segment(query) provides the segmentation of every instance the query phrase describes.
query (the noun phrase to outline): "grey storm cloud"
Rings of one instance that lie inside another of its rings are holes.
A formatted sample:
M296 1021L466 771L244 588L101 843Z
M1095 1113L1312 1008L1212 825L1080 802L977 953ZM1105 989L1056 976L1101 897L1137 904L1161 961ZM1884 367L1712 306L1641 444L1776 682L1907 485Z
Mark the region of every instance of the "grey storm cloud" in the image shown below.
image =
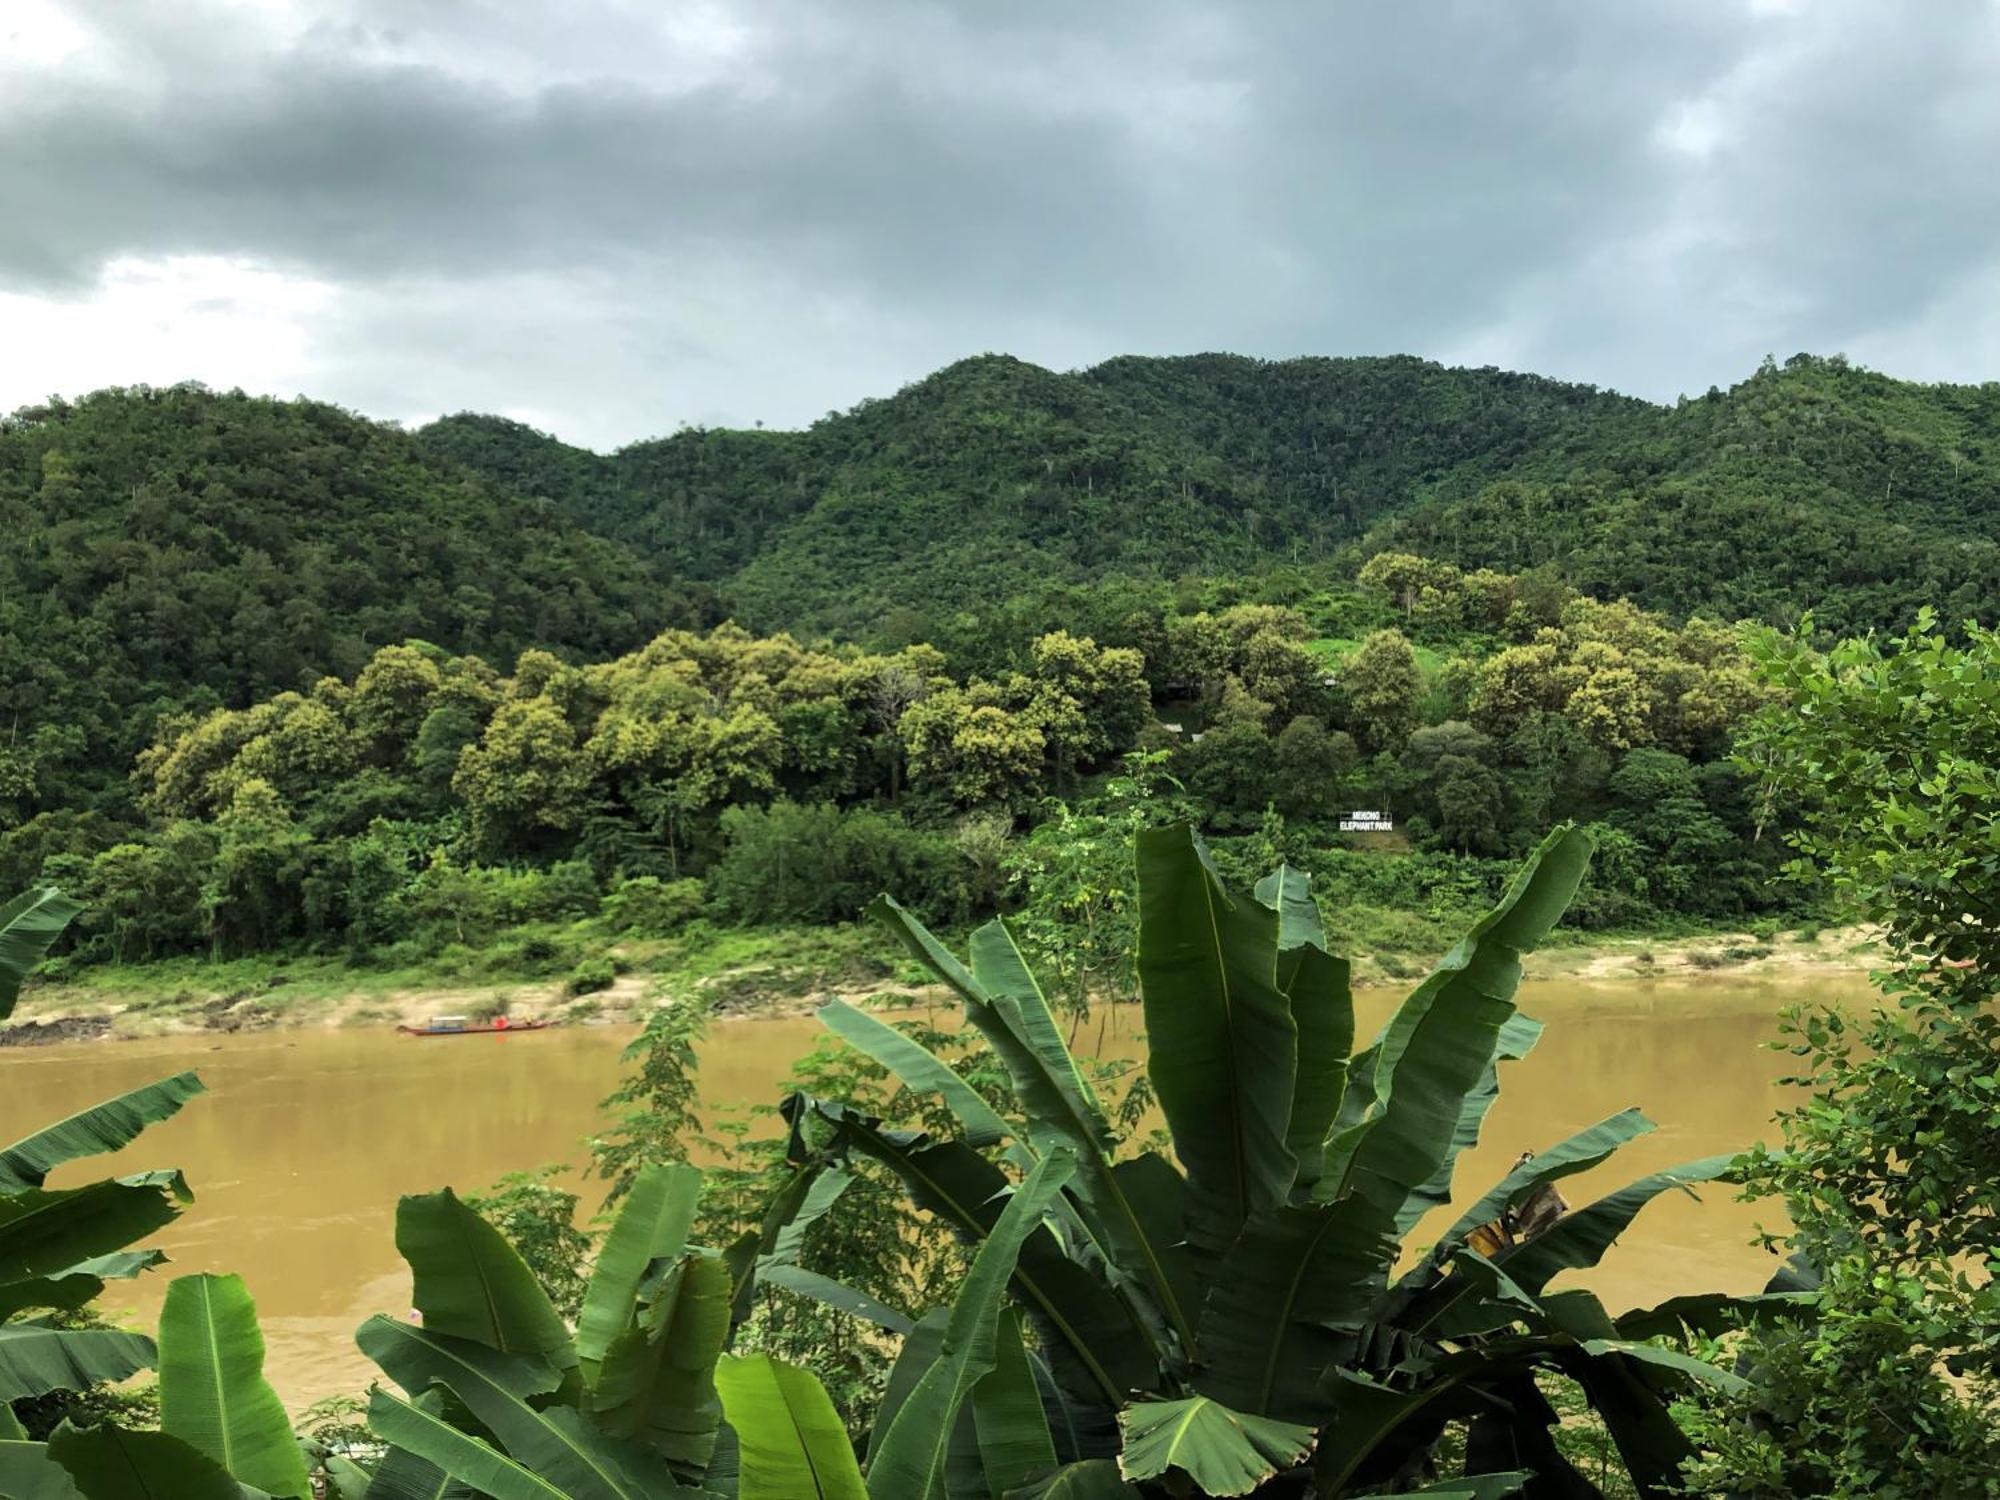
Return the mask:
M307 280L326 291L299 320L298 387L384 416L417 417L464 406L512 411L600 446L695 421L800 422L983 349L1070 367L1125 352L1368 353L1400 351L1539 369L1662 398L1742 377L1763 353L1842 349L1922 378L1983 378L2000 358L1999 5L1981 0L1892 8L1860 3L1426 3L1358 6L1178 0L1091 4L771 3L661 5L604 0L303 0L290 6L47 0L71 35L59 57L0 65L0 293L61 309L87 306L112 265L194 256ZM34 349L0 351L0 405L34 386ZM187 374L233 384L223 352L189 346ZM96 384L125 380L114 339L89 367Z

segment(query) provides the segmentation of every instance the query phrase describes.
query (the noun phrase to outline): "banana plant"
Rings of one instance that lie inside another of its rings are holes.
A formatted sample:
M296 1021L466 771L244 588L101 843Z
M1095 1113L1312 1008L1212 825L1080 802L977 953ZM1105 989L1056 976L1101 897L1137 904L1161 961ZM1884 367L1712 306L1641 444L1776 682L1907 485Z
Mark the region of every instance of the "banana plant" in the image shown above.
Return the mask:
M689 1245L700 1188L699 1172L684 1164L644 1168L622 1201L597 1259L574 1330L565 1325L525 1264L501 1235L449 1191L402 1199L397 1214L397 1245L411 1268L417 1324L379 1316L362 1325L356 1340L402 1393L377 1388L369 1408L370 1427L388 1448L360 1495L481 1494L500 1500L621 1500L694 1494L791 1495L798 1472L830 1476L828 1494L848 1494L861 1481L852 1448L815 1376L766 1360L722 1362L736 1307L748 1294L739 1277L754 1275L757 1255L742 1264Z
M161 1424L159 1431L129 1431L109 1424L80 1427L64 1421L44 1443L0 1442L0 1494L15 1500L252 1500L307 1500L313 1493L304 1457L279 1398L263 1376L264 1345L250 1296L238 1277L202 1274L177 1278L169 1285L159 1322L158 1359Z
M1686 1381L1732 1379L1669 1343L1746 1311L1733 1299L1696 1295L1615 1319L1587 1292L1545 1290L1556 1273L1590 1266L1657 1195L1724 1175L1726 1157L1655 1174L1517 1241L1481 1234L1562 1178L1598 1164L1651 1124L1629 1109L1529 1158L1471 1205L1413 1265L1403 1248L1420 1222L1452 1200L1455 1159L1478 1140L1505 1062L1526 1055L1541 1030L1513 1005L1522 961L1562 915L1588 865L1587 836L1565 826L1540 845L1502 896L1403 1003L1372 1043L1356 1051L1348 963L1330 953L1306 875L1283 867L1246 895L1229 893L1190 829L1159 829L1139 835L1140 983L1151 1075L1174 1153L1124 1152L1005 921L978 929L962 961L889 898L872 911L953 992L1012 1080L1013 1112L995 1111L932 1053L837 1001L823 1012L827 1025L916 1090L940 1095L964 1130L954 1138L891 1130L838 1101L789 1098L795 1145L820 1140L819 1167L834 1172L856 1154L886 1165L939 1224L980 1247L998 1235L1014 1175L1061 1157L1074 1163L1062 1190L1014 1251L1008 1294L1031 1331L1042 1425L1024 1442L1016 1431L988 1465L1022 1495L1340 1495L1411 1492L1434 1480L1440 1436L1455 1423L1470 1436L1466 1469L1434 1492L1566 1500L1601 1492L1557 1452L1543 1383L1554 1374L1578 1380L1607 1424L1642 1497L1672 1494L1687 1447L1668 1411ZM977 1421L955 1433L961 1494L993 1443ZM904 1344L931 1361L938 1329L919 1323Z
M77 1312L98 1296L108 1280L133 1278L165 1260L160 1251L128 1247L172 1221L192 1196L180 1172L142 1172L60 1189L47 1187L48 1174L72 1160L119 1150L203 1091L196 1074L182 1073L95 1105L0 1149L0 1496L32 1491L13 1471L24 1468L53 1475L44 1445L30 1442L11 1408L15 1401L123 1380L155 1365L156 1347L149 1337L117 1329L61 1327L59 1315ZM0 905L0 1019L11 1013L27 975L81 908L58 891L40 887Z

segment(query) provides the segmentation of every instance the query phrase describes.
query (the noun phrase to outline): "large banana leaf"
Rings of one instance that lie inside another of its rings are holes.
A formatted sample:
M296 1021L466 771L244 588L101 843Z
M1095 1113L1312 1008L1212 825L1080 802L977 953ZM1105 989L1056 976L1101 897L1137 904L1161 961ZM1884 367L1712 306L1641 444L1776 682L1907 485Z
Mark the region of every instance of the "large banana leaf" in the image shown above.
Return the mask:
M1776 1319L1796 1318L1810 1311L1816 1302L1812 1294L1803 1292L1767 1293L1740 1296L1721 1293L1701 1293L1672 1298L1651 1308L1631 1310L1614 1319L1620 1338L1639 1341L1670 1337L1683 1338L1693 1335L1715 1337L1743 1326L1764 1324Z
M775 1225L768 1246L758 1258L760 1275L778 1266L796 1263L810 1228L831 1210L852 1183L852 1174L841 1167L827 1167L810 1180L795 1212Z
M1226 893L1189 828L1143 830L1136 841L1141 923L1138 962L1149 1047L1148 1071L1189 1179L1187 1237L1198 1253L1220 1255L1251 1215L1280 1205L1289 1193L1298 1166L1286 1142L1297 1068L1298 1040L1289 1001L1276 985L1279 915L1255 900L1234 900Z
M1451 1227L1439 1242L1439 1250L1445 1252L1466 1240L1476 1229L1500 1219L1507 1210L1525 1201L1542 1186L1596 1166L1629 1141L1652 1131L1656 1126L1637 1109L1625 1109L1516 1165L1499 1184L1474 1203Z
M1429 1496L1436 1500L1499 1500L1522 1493L1524 1487L1534 1476L1532 1471L1517 1470L1505 1472L1468 1475L1427 1485L1406 1493L1417 1496Z
M1664 1350L1654 1352L1666 1358L1635 1359L1631 1347L1616 1338L1613 1324L1596 1298L1587 1292L1571 1292L1543 1299L1543 1308L1561 1337L1545 1341L1542 1357L1580 1384L1610 1433L1642 1500L1664 1500L1682 1494L1681 1469L1694 1450L1672 1415L1669 1402L1684 1386L1689 1360Z
M819 1380L809 1371L759 1355L724 1357L717 1367L716 1381L728 1420L739 1436L741 1452L737 1500L865 1500L867 1492L851 1445L839 1417Z
M575 1366L576 1356L568 1330L536 1278L503 1236L447 1188L432 1194L403 1197L398 1203L395 1236L397 1248L413 1271L413 1303L429 1331L471 1340L503 1353L545 1357L560 1367Z
M1344 1347L1340 1331L1357 1329L1375 1298L1380 1271L1393 1259L1397 1245L1381 1221L1344 1203L1281 1207L1261 1214L1246 1224L1209 1291L1200 1331L1201 1368L1196 1388L1232 1409L1310 1423L1319 1407L1318 1388L1321 1374Z
M1045 1350L1071 1390L1115 1410L1129 1390L1145 1386L1160 1378L1146 1330L1135 1321L1130 1307L1099 1278L1065 1254L1053 1234L1039 1227L1023 1245L1014 1274L1015 1294L1036 1323ZM813 1109L838 1126L837 1145L862 1151L898 1174L918 1206L932 1213L968 1242L980 1244L990 1235L1000 1215L1009 1181L999 1167L959 1141L932 1142L922 1134L878 1130L867 1120L843 1106L793 1096L787 1110Z
M972 972L991 1003L968 1006L968 1015L1004 1061L1026 1114L1034 1146L1044 1152L1067 1145L1079 1163L1073 1189L1085 1207L1084 1225L1107 1262L1115 1284L1129 1298L1150 1297L1151 1303L1133 1300L1135 1320L1153 1342L1155 1363L1168 1363L1155 1331L1161 1319L1173 1330L1184 1362L1192 1348L1195 1307L1173 1264L1182 1234L1177 1214L1172 1234L1163 1239L1154 1234L1110 1155L1117 1142L1093 1089L1067 1046L1047 1000L1006 923L997 920L975 931L971 943Z
M177 1112L186 1101L205 1090L196 1073L186 1072L145 1086L64 1119L0 1151L0 1193L41 1187L53 1167L79 1157L115 1151L137 1137L147 1126L165 1120Z
M1524 1500L1604 1500L1602 1491L1579 1472L1559 1450L1552 1433L1563 1421L1528 1373L1511 1373L1500 1379L1482 1381L1482 1400L1467 1420L1465 1460L1468 1467L1529 1472L1532 1477L1520 1489Z
M981 1465L989 1490L997 1496L1030 1484L1056 1470L1057 1453L1035 1376L1023 1341L1019 1314L1004 1308L999 1315L994 1367L972 1389L972 1407Z
M1045 995L1005 921L995 920L974 931L970 943L971 970L990 1003L974 1008L969 1018L995 1046L1015 1085L1015 1091L1039 1128L1037 1144L1044 1150L1061 1141L1074 1147L1081 1163L1086 1154L1110 1152L1117 1141L1094 1090L1069 1049Z
M964 999L967 1019L987 1040L1007 1070L1027 1120L1029 1142L1037 1154L1067 1145L1079 1161L1074 1190L1082 1205L1073 1220L1107 1263L1112 1282L1125 1299L1157 1365L1168 1363L1161 1320L1172 1329L1185 1358L1192 1346L1194 1306L1168 1270L1169 1246L1180 1240L1178 1223L1170 1242L1148 1237L1136 1205L1126 1196L1109 1156L1116 1140L1093 1089L1066 1045L1047 1000L1005 922L990 922L972 934L970 967L958 963L932 934L894 900L883 896L869 912L901 939L910 952Z
M1137 1228L1136 1235L1146 1248L1149 1279L1154 1286L1166 1288L1162 1295L1178 1331L1183 1320L1197 1317L1202 1293L1193 1258L1185 1239L1186 1178L1163 1156L1151 1151L1113 1163L1111 1173L1114 1185ZM1185 1340L1183 1359L1192 1358L1194 1340Z
M1138 1500L1140 1492L1122 1479L1117 1462L1111 1459L1088 1459L1067 1464L1044 1481L1006 1493L1004 1500Z
M914 957L969 1004L983 1006L990 1003L990 998L969 969L961 962L897 901L885 894L870 904L865 912L899 938Z
M575 1345L587 1383L595 1383L598 1366L612 1342L630 1326L646 1270L658 1259L677 1258L684 1252L700 1193L700 1171L685 1164L654 1164L643 1167L623 1201L597 1257L577 1323Z
M83 1391L98 1383L120 1381L154 1365L156 1352L151 1338L114 1329L65 1330L34 1322L18 1322L0 1326L0 1404L57 1390Z
M262 1375L265 1347L252 1300L239 1276L202 1274L176 1278L169 1286L160 1317L159 1380L161 1427L218 1463L235 1478L280 1497L306 1497L310 1488L303 1457L279 1397Z
M990 1146L1016 1133L961 1076L934 1054L893 1027L837 998L823 1003L817 1015L824 1026L880 1064L914 1092L939 1095L962 1125L967 1143L976 1147Z
M807 1096L789 1096L781 1105L781 1113L791 1126L794 1138L788 1149L788 1160L799 1163L790 1180L770 1199L758 1229L745 1233L722 1252L733 1278L732 1319L739 1328L750 1316L758 1277L764 1268L794 1259L812 1222L829 1210L846 1186L849 1174L826 1155L813 1151L804 1138L807 1121L816 1111ZM831 1189L822 1185L828 1176L837 1180Z
M1538 1041L1543 1029L1541 1023L1515 1012L1502 1024L1494 1051L1478 1083L1463 1098L1458 1122L1445 1156L1430 1178L1413 1190L1396 1215L1395 1230L1399 1238L1408 1233L1429 1211L1450 1202L1454 1167L1458 1155L1477 1145L1485 1118L1500 1095L1499 1064L1524 1058Z
M132 1252L118 1252L85 1260L54 1275L0 1285L0 1321L26 1310L72 1311L87 1304L101 1293L107 1280L131 1278L166 1261L164 1253L156 1249Z
M511 1456L574 1500L650 1500L683 1492L662 1459L635 1444L612 1438L588 1426L575 1410L559 1406L537 1411L525 1398L548 1391L557 1381L557 1372L541 1360L503 1355L486 1346L378 1316L362 1324L356 1343L400 1385L414 1395L440 1383L449 1389ZM428 1451L412 1449L456 1477L478 1483Z
M130 1431L109 1425L78 1428L66 1422L51 1435L47 1445L48 1456L66 1470L77 1489L91 1500L243 1500L258 1493L242 1485L208 1457L173 1435L159 1431Z
M1663 1192L1676 1189L1690 1192L1692 1185L1725 1177L1737 1159L1731 1155L1717 1155L1652 1174L1563 1217L1547 1230L1495 1259L1515 1281L1532 1292L1539 1292L1553 1276L1566 1269L1583 1269L1596 1265L1611 1245L1646 1205Z
M1168 1401L1138 1402L1121 1414L1125 1443L1118 1463L1124 1478L1138 1480L1162 1479L1174 1470L1187 1475L1204 1495L1220 1497L1248 1495L1276 1473L1302 1461L1315 1443L1313 1428L1234 1411L1203 1395Z
M1392 1217L1453 1158L1465 1105L1500 1049L1502 1028L1515 1011L1512 998L1521 974L1520 956L1535 947L1567 907L1588 864L1591 844L1583 832L1567 827L1552 834L1526 863L1494 910L1478 921L1393 1017L1365 1061L1356 1060L1357 1081L1366 1070L1367 1094L1350 1093L1342 1117L1351 1121L1329 1142L1327 1167L1314 1192L1321 1202L1352 1194Z
M1316 900L1311 894L1311 875L1282 862L1278 869L1257 882L1253 890L1255 898L1276 913L1279 920L1279 945L1278 973L1282 981L1288 964L1296 962L1300 950L1310 947L1326 951L1327 941L1324 926Z
M1279 927L1276 979L1289 1004L1298 1034L1298 1062L1286 1140L1298 1163L1294 1190L1310 1188L1321 1172L1326 1138L1337 1116L1347 1086L1354 1031L1350 964L1327 953L1325 932L1308 874L1284 865L1256 885L1255 898L1278 913Z
M398 1451L415 1457L437 1473L451 1476L494 1500L572 1500L567 1492L469 1434L457 1430L434 1411L402 1400L379 1387L371 1392L368 1414L369 1430L393 1447L391 1455L383 1461L385 1470ZM383 1486L384 1474L379 1469L368 1500L441 1500L449 1492L440 1487L434 1496L419 1490L388 1489Z
M467 1484L453 1478L435 1464L406 1448L390 1447L378 1461L358 1500L474 1500L474 1492ZM443 1402L434 1396L411 1408L424 1415L435 1416ZM373 1395L392 1402L397 1398L378 1390ZM494 1457L502 1463L508 1463L495 1452Z
M1478 1368L1472 1361L1459 1360L1454 1367L1410 1389L1390 1387L1345 1369L1337 1372L1326 1384L1327 1404L1319 1446L1314 1462L1314 1476L1319 1492L1330 1496L1347 1495L1364 1479L1378 1483L1384 1471L1393 1473L1409 1454L1427 1449L1449 1416L1456 1414L1464 1373Z
M0 1021L12 1014L25 978L72 919L83 910L82 906L51 886L32 889L0 905Z
M721 1411L713 1380L714 1367L729 1334L731 1285L728 1267L714 1256L695 1254L684 1257L667 1275L637 1323L611 1343L591 1395L592 1411L599 1426L614 1435L640 1440L665 1457L682 1478L699 1479L714 1452Z
M869 1492L873 1500L930 1500L941 1495L948 1441L959 1410L977 1382L995 1367L998 1312L1023 1245L1039 1226L1075 1169L1074 1156L1065 1150L1050 1153L1014 1192L978 1251L954 1301L941 1353L899 1410L870 1466Z
M1280 956L1280 978L1298 1029L1298 1065L1287 1131L1287 1145L1298 1161L1295 1189L1310 1190L1322 1173L1327 1139L1348 1088L1354 1027L1350 965L1346 959L1334 957L1315 947L1300 947Z
M779 1263L763 1266L757 1273L760 1282L813 1300L836 1311L870 1322L892 1334L905 1336L914 1325L909 1315L878 1300L859 1290L797 1265Z
M34 1189L0 1196L0 1285L65 1274L84 1261L116 1251L172 1221L192 1196L179 1172L148 1172L65 1190Z
M873 1415L866 1460L870 1466L882 1447L896 1416L922 1377L936 1361L942 1348L951 1309L940 1307L927 1310L904 1337Z
M87 1500L64 1469L48 1456L45 1444L16 1438L0 1438L0 1495L10 1500Z

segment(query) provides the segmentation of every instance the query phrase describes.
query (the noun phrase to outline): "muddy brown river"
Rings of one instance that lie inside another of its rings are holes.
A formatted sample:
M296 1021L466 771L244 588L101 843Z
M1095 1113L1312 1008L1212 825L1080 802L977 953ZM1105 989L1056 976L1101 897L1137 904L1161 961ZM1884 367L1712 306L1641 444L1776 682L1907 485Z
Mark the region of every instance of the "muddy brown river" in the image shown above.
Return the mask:
M325 1396L363 1391L371 1368L352 1344L352 1329L373 1312L407 1313L409 1285L391 1238L397 1195L445 1186L479 1190L509 1171L556 1160L581 1165L600 1099L615 1085L630 1027L587 1027L511 1036L421 1040L375 1031L293 1031L74 1044L0 1053L0 1140L12 1139L106 1097L183 1068L198 1069L211 1091L110 1161L116 1171L179 1165L198 1195L183 1217L154 1240L173 1258L170 1271L111 1286L106 1303L150 1330L170 1273L213 1270L243 1273L261 1309L272 1380L294 1410ZM1523 986L1522 1007L1549 1026L1538 1049L1508 1071L1480 1147L1458 1166L1460 1194L1482 1192L1521 1151L1544 1146L1627 1105L1641 1106L1661 1127L1565 1188L1577 1203L1652 1170L1769 1138L1786 1058L1768 1049L1780 1008L1816 993L1864 997L1859 980L1769 983L1716 979L1598 986L1559 980ZM1747 1242L1771 1210L1736 1203L1728 1188L1658 1199L1587 1281L1620 1310L1700 1288L1752 1291L1770 1275L1772 1260ZM703 1048L703 1096L713 1104L776 1101L787 1066L822 1034L812 1019L718 1021ZM1079 1049L1137 1057L1136 1011L1100 1040L1095 1020L1079 1040ZM1400 997L1384 991L1361 999L1366 1035ZM58 1187L102 1174L102 1160L70 1164L54 1179ZM588 1210L602 1190L578 1176Z

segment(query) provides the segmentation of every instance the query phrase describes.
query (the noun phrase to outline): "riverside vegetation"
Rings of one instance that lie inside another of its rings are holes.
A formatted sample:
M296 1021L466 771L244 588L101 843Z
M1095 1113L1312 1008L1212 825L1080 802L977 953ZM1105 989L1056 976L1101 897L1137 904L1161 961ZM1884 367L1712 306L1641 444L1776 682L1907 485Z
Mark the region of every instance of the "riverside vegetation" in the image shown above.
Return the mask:
M1059 988L1116 983L1129 967L1128 796L1174 794L1234 878L1284 858L1341 887L1336 938L1400 968L1441 950L1555 821L1590 824L1600 855L1567 921L1590 930L1762 929L1818 915L1789 909L1729 745L1759 697L1733 621L1783 621L1805 603L1831 628L1905 624L1921 600L1969 612L1996 584L1994 390L1916 385L1804 355L1671 409L1540 378L1398 360L1253 360L1120 360L1071 376L981 357L798 433L690 431L597 456L499 419L459 415L410 434L324 406L180 389L109 391L0 420L0 723L0 889L49 882L85 896L89 911L59 965L110 989L233 994L286 974L289 998L342 984L560 980L595 989L623 962L680 974L865 961L844 927L876 889L920 891L924 917L956 932L1008 911ZM1357 807L1389 810L1410 847L1343 850L1336 816Z
M669 631L628 656L580 666L529 650L506 676L482 660L412 643L381 648L349 682L332 677L247 707L164 719L124 786L133 806L96 853L45 843L89 822L46 813L11 834L17 874L61 883L89 906L59 973L103 986L216 976L237 987L275 972L393 975L432 983L561 980L586 993L633 964L691 975L732 949L798 965L882 888L914 891L924 918L958 931L1009 911L1067 995L1121 979L1130 962L1132 899L1123 859L1140 807L1198 823L1232 873L1283 857L1343 889L1339 937L1384 955L1434 952L1499 889L1529 825L1587 820L1600 856L1570 919L1588 930L1689 931L1801 917L1773 876L1779 857L1728 754L1735 725L1765 699L1735 629L1698 621L1681 626L1553 585L1381 553L1317 625L1300 609L1256 603L1161 615L1147 652L1053 631L1031 642L1018 670L963 677L927 645L882 654L719 628ZM1335 826L1355 806L1391 808L1404 831L1395 848L1354 849Z
M50 1190L51 1169L127 1143L200 1092L187 1074L84 1111L0 1151L0 1391L13 1409L0 1444L0 1493L28 1497L480 1494L497 1497L780 1496L1603 1495L1976 1495L1996 1492L1989 1184L1992 1172L1993 770L2000 747L2000 636L1972 629L1954 646L1922 618L1909 638L1815 655L1804 638L1766 638L1759 649L1791 702L1752 727L1745 758L1801 806L1800 851L1889 928L1895 997L1848 1046L1838 1011L1803 1012L1795 1023L1814 1098L1782 1119L1789 1151L1688 1163L1569 1210L1548 1191L1648 1127L1632 1109L1535 1153L1480 1196L1455 1202L1452 1168L1539 1028L1511 1004L1521 955L1545 937L1584 880L1590 836L1559 829L1368 1045L1356 1048L1346 962L1332 955L1307 875L1280 865L1250 893L1232 893L1191 829L1170 823L1139 832L1137 980L1150 1044L1145 1083L1166 1131L1142 1138L1129 1087L1088 1075L1065 1047L1056 1009L1005 921L979 927L962 961L894 901L872 911L965 1006L967 1032L931 1041L835 1001L823 1017L849 1050L784 1102L785 1136L721 1171L710 1203L684 1155L694 1100L688 1010L651 1025L598 1155L619 1190L603 1234L556 1233L530 1178L489 1202L523 1249L448 1190L402 1200L396 1226L421 1322L371 1318L356 1337L390 1382L369 1394L364 1424L324 1424L302 1445L263 1378L254 1308L234 1277L186 1276L169 1293L156 1340L93 1325L87 1309L107 1278L147 1273L158 1257L129 1247L180 1211L188 1185L168 1171ZM1784 1201L1793 1258L1767 1294L1741 1299L1673 1287L1657 1306L1614 1315L1587 1292L1548 1290L1556 1274L1594 1264L1660 1192L1729 1177ZM77 907L45 888L0 908L0 1011ZM157 1426L122 1419L99 1386L157 1365Z

